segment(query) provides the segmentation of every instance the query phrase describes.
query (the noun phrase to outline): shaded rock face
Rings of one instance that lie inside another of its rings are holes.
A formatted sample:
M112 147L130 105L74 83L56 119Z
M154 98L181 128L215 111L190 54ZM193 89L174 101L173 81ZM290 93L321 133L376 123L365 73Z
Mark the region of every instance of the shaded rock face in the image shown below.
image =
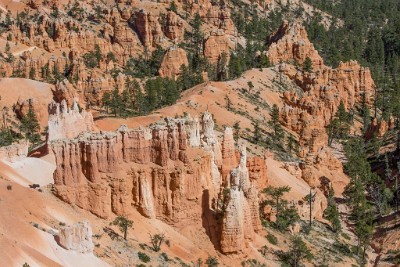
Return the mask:
M167 14L165 24L163 27L163 31L166 37L173 41L173 42L178 43L182 42L184 38L184 22L175 12L171 11L170 10Z
M72 250L81 253L92 253L94 248L92 240L92 230L88 221L82 221L84 222L79 222L75 224L61 228L58 235L58 243L63 247L68 250Z
M181 72L181 69L182 65L187 66L189 65L186 52L181 48L176 47L174 46L169 49L165 54L161 63L159 71L159 75L162 77L167 77L175 79L180 76Z
M161 45L164 41L165 36L162 30L161 24L159 22L159 18L156 16L154 16L143 10L139 10L135 15L134 22L136 30L142 43L144 47L149 48L154 48L158 45Z
M55 156L57 168L54 173L55 194L63 200L87 210L102 218L107 218L114 214L129 214L134 206L144 217L157 218L174 225L183 224L200 220L204 214L204 210L214 210L213 204L221 191L223 162L227 159L226 153L235 155L233 144L230 140L232 130L227 127L223 146L228 149L221 150L221 146L213 130L214 124L211 114L206 112L199 119L189 117L178 119L167 118L164 122L151 125L147 128L129 129L123 125L117 132L84 133L74 139L52 141L51 146ZM248 177L267 180L266 174L252 173L247 169L247 160L243 147L240 162L232 162L232 169L238 174L240 187L239 200L241 204L237 212L245 214L243 218L252 225L246 240L251 241L255 230L259 230L258 202L256 184ZM234 248L242 246L238 244L222 252L236 252ZM229 216L235 217L236 210L232 209ZM222 239L228 231L222 231ZM207 191L207 197L203 196ZM254 162L253 158L248 161Z
M378 121L375 117L366 132L365 135L366 139L370 139L374 137L374 136L378 137L382 137L390 130L394 129L396 125L395 124L395 120L392 116L387 120L389 121L383 120Z
M49 106L48 138L48 142L59 139L73 138L77 137L80 133L88 131L94 131L95 127L92 115L90 112L86 112L85 110L79 111L78 103L75 98L71 108L68 108L66 100L62 100L61 104L53 102Z

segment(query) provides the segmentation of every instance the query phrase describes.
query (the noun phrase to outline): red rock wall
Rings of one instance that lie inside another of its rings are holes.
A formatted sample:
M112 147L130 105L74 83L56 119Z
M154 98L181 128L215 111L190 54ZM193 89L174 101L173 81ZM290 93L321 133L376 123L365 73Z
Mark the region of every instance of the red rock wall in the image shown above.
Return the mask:
M237 190L237 184L241 185L240 193L232 193L232 197L238 195L228 206L233 206L222 225L222 238L236 241L225 242L222 251L226 253L237 252L246 244L234 243L242 240L240 236L235 236L237 226L229 220L238 217L239 230L246 234L242 237L249 243L260 226L256 179L267 180L264 160L251 158L247 161L244 148L242 146L240 162L236 161L231 128L226 129L222 152L213 130L213 122L211 114L207 113L202 116L200 124L198 119L166 119L164 123L153 124L150 128L130 129L123 126L116 132L102 133L85 133L74 139L57 140L50 143L55 155L57 167L54 174L55 194L63 200L87 210L102 218L108 218L113 214L128 214L134 206L144 217L157 218L172 224L183 224L188 221L197 221L203 217L203 209L212 209L212 206L222 189L222 170L227 173L227 177L233 184L227 190ZM224 167L228 162L231 167L229 171ZM206 201L204 194L210 195ZM251 228L242 226L252 224ZM249 172L247 165L252 166ZM237 201L242 204L235 206ZM232 179L233 171L236 175Z

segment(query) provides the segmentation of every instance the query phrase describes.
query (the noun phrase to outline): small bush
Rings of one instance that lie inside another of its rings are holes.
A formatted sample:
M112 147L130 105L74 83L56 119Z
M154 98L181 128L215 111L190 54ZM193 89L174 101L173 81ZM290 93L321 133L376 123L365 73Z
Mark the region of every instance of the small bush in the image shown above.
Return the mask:
M309 234L311 230L311 227L308 223L306 224L301 227L301 231L308 235Z
M98 244L95 245L95 247L99 248L100 246L99 242Z
M266 237L269 242L270 243L274 245L277 245L278 243L277 237L270 233L268 233Z
M208 267L216 267L220 264L219 263L217 259L217 258L209 256L206 260L205 262Z
M165 252L162 252L160 256L161 256L161 258L165 261L169 261L170 260L168 256Z
M142 252L138 252L138 256L141 261L145 263L151 262L150 261L151 259L149 258L151 257L146 254Z
M352 254L351 249L346 245L337 241L333 244L334 249L335 249L340 253L344 255L348 256Z
M12 185L7 185L7 190L12 190Z
M66 224L63 222L59 222L60 227L61 226L65 226Z
M162 244L165 240L165 235L163 234L155 234L154 236L150 234L151 243L152 245L152 249L156 252L160 251L161 246Z
M33 225L34 227L39 229L39 224L38 223L34 223Z
M341 235L343 235L341 236L347 240L350 240L351 238L349 235L343 232Z

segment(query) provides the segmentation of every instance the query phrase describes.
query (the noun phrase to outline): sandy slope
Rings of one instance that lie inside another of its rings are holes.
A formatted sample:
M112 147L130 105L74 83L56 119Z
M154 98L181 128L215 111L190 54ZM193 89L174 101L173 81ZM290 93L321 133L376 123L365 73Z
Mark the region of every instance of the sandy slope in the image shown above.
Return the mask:
M0 94L1 98L0 103L0 107L6 106L12 109L12 106L17 103L18 99L27 100L33 98L36 102L37 114L41 127L43 128L47 126L48 118L48 105L53 99L52 89L54 85L22 78L0 78Z
M0 180L0 208L1 212L0 221L0 266L22 266L26 261L31 266L107 266L107 264L97 258L92 254L81 254L66 250L57 245L52 234L48 233L52 228L55 233L57 231L54 226L57 220L51 211L55 210L65 218L69 218L70 222L79 221L79 216L71 210L64 207L48 193L41 193L35 190L26 188L4 180ZM7 185L12 185L12 190L7 190ZM32 225L37 223L37 228ZM54 221L54 225L50 224Z
M44 186L53 182L52 176L55 169L55 164L50 163L42 159L38 158L27 157L14 162L9 162L5 160L0 160L0 175L23 186L27 186L30 184L38 184Z

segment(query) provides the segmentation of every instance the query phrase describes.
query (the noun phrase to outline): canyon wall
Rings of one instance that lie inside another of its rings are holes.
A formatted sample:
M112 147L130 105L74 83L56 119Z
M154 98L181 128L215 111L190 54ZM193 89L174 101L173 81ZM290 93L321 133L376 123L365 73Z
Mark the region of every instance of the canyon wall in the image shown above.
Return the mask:
M221 250L225 253L239 252L245 243L240 244L243 233L247 230L246 240L251 241L255 231L260 229L256 183L258 179L267 180L265 161L259 158L246 160L245 147L242 147L240 161L231 163L232 168L226 177L222 176L223 167L227 159L227 154L232 155L234 147L232 130L227 127L222 147L214 131L214 124L211 114L207 112L199 118L188 117L176 119L168 118L147 128L129 129L123 125L115 132L83 133L73 139L61 139L52 141L51 146L55 156L57 168L54 174L55 194L63 200L87 210L102 218L109 218L114 214L128 214L134 206L143 216L160 219L170 224L179 225L200 220L203 216L205 210L213 210L215 214L219 212L215 204L225 189L231 192L221 228L213 231L221 231ZM254 173L249 173L247 165L253 166ZM230 186L226 179L235 180ZM251 222L252 228L246 226Z

